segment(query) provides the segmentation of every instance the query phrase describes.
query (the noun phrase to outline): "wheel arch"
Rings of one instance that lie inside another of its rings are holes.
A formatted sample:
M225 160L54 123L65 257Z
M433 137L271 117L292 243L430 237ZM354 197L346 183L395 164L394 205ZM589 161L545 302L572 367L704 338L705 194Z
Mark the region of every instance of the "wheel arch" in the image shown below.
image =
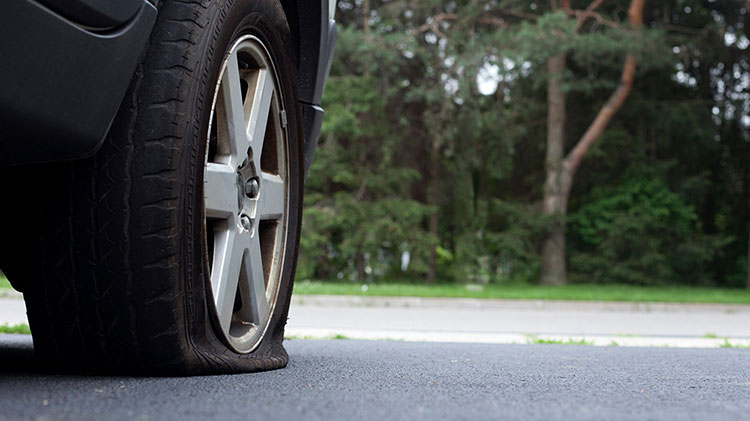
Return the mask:
M280 0L288 21L296 50L296 57L299 68L298 79L298 95L301 102L316 105L320 105L324 85L327 78L336 38L336 29L331 8L336 4L327 0L310 1L300 0Z
M335 22L333 18L336 4L335 0L319 0L315 1L301 0L280 0L288 21L294 44L296 61L298 66L297 88L303 116L304 142L303 146L305 178L312 163L317 145L322 123L324 111L320 105L324 87L328 77L337 38L337 31Z

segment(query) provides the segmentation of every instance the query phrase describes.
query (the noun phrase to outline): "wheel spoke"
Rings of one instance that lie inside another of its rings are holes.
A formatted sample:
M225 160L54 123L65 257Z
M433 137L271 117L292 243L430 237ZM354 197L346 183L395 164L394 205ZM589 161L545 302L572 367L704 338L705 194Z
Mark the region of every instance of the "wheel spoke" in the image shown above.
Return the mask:
M266 288L265 277L263 267L263 260L260 245L259 237L257 234L250 239L248 254L247 252L244 258L246 279L248 283L248 292L252 316L252 320L255 324L259 324L263 322L262 318L265 316L268 310L268 303L266 295Z
M204 188L206 216L210 218L226 218L237 213L239 204L237 190L237 174L229 165L213 163L208 163L205 174Z
M222 229L217 229L215 236L213 262L211 274L211 282L220 323L224 331L228 332L230 327L242 261L246 248L242 241L243 234L229 226Z
M268 119L274 87L274 82L271 73L266 69L259 69L258 72L254 89L252 93L252 102L249 112L247 134L252 148L256 163L256 171L261 171L259 166ZM247 96L250 97L250 91Z
M205 185L203 189L206 202L206 216L210 218L226 218L236 213L239 206L239 201L237 197L237 174L229 165L210 162L206 166L206 178L204 182Z
M248 141L247 132L247 120L245 119L244 106L242 98L242 91L236 52L233 52L228 59L221 83L221 92L223 97L229 140L229 147L230 163L235 167L240 166L247 156Z
M283 180L280 176L263 172L261 178L261 190L259 198L257 215L261 219L278 219L283 215L285 208L285 184Z

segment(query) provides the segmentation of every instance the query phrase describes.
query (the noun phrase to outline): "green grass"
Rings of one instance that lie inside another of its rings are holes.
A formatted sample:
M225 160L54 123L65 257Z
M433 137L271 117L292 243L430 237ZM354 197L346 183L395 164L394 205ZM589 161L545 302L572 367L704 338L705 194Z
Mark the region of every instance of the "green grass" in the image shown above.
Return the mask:
M644 287L621 285L578 284L562 286L505 285L487 285L483 286L473 285L451 284L426 285L399 283L382 283L362 285L357 283L339 282L300 281L295 284L294 292L298 295L319 295L394 296L454 298L563 300L649 302L717 303L734 304L750 304L750 291L742 289L731 289L680 287Z
M554 339L546 339L540 338L534 335L527 335L527 343L532 344L547 344L570 345L593 345L593 341L588 341L584 339L577 339L569 338L564 340Z
M9 281L7 279L1 272L0 275L0 289L4 289L2 288L8 289L12 288Z
M26 324L8 325L7 323L0 325L0 334L30 334L30 327Z
M734 344L730 343L728 339L724 338L724 343L720 344L720 348L737 348L750 349L750 345L738 344Z

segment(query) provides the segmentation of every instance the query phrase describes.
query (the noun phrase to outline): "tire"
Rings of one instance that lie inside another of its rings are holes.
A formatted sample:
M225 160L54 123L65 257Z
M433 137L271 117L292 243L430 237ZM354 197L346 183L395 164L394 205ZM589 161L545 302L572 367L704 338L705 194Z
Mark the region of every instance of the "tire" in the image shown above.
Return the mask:
M39 208L38 220L30 218L13 229L18 237L39 239L25 249L9 253L32 269L8 271L21 277L37 357L55 367L75 370L180 375L248 372L283 368L289 359L282 344L296 264L300 230L303 174L301 111L295 92L296 67L290 33L282 8L276 0L180 1L161 1L158 18L146 52L102 148L93 157L80 161L25 169L27 200ZM228 86L240 87L245 96L245 132L237 131L235 107L237 90L230 91ZM233 232L241 256L218 246ZM246 119L262 114L267 101L267 129ZM241 141L249 141L248 133L262 132L249 143L247 160L242 160ZM261 79L272 84L270 98L259 88ZM233 170L229 178L216 176L225 169ZM258 150L256 139L266 139Z

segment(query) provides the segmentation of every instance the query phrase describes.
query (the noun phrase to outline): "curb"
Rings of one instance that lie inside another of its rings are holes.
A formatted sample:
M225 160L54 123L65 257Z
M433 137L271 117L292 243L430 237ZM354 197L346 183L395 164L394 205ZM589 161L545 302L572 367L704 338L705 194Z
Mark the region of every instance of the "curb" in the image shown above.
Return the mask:
M538 334L500 333L479 333L389 330L361 329L287 328L285 332L285 340L306 339L342 339L365 340L382 340L412 342L433 342L495 344L546 344L569 345L584 345L602 347L663 347L686 348L750 348L750 338L706 338L651 336L586 335Z
M544 311L549 310L620 312L684 312L731 313L750 313L750 305L744 304L696 303L638 302L600 301L527 300L505 299L430 298L414 297L385 297L334 295L303 295L297 294L292 296L292 305L299 306L341 307L410 308L473 309L503 309Z
M7 288L0 288L0 300L1 298L10 299L21 299L23 298L23 294L15 290Z

